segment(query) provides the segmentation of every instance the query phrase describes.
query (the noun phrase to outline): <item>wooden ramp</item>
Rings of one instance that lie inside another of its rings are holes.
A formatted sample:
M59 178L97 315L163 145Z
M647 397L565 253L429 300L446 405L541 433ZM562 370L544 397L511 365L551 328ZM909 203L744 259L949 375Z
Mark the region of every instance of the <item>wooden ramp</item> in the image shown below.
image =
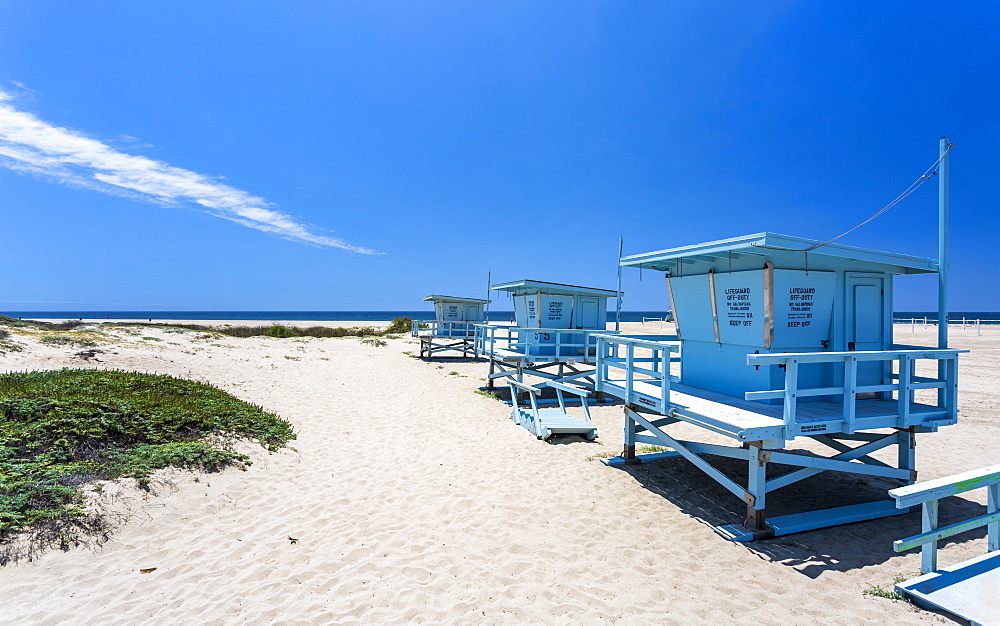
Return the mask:
M968 621L972 624L1000 624L1000 550L945 568L896 585L897 594L911 597L917 604L945 611Z
M1000 522L1000 464L953 476L890 490L889 494L896 500L896 506L904 510L914 505L921 505L922 533L894 542L894 551L901 552L920 546L922 551L921 576L895 585L897 593L911 598L919 605L945 611L975 624L1000 624ZM988 554L948 567L937 569L937 541L983 526L987 527ZM988 502L986 514L961 522L942 527L938 527L938 500L971 490L984 487L987 491Z
M556 390L559 407L539 409L537 397L540 388L509 380L513 407L511 415L512 420L532 433L539 439L545 440L555 435L568 434L577 434L593 441L597 436L597 430L591 419L587 398L589 392L555 382L543 383ZM563 392L567 392L580 396L582 406L583 418L578 418L568 414ZM527 392L530 404L522 407L518 402L518 394Z

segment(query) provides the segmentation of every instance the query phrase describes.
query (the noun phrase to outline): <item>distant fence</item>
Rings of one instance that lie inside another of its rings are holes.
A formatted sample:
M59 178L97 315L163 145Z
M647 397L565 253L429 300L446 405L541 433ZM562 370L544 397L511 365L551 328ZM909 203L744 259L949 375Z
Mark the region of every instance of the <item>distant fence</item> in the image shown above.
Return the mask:
M960 319L946 320L950 327L954 327L961 326L961 330L971 329L975 329L978 336L982 334L981 328L984 320L978 319L969 319L965 317ZM920 318L895 318L893 322L899 324L911 324L911 332L915 332L916 326L919 324L924 328L937 325L937 319L926 317ZM986 320L986 324L997 322L994 320Z
M672 311L668 311L665 315L661 316L655 316L651 317L647 316L643 316L641 321L644 326L647 322L652 323L659 323L661 327L665 323L674 322Z

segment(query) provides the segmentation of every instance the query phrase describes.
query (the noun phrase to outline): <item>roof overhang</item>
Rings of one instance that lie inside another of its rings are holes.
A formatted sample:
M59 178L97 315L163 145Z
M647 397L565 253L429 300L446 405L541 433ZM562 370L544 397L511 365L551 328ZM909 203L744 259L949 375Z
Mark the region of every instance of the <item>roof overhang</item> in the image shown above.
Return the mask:
M423 301L442 302L450 302L474 304L485 304L491 302L491 300L470 298L457 297L442 295L430 295L422 299Z
M529 280L521 280L505 283L492 284L492 289L500 291L517 292L529 292L544 293L554 295L593 295L607 297L615 297L619 295L618 291L564 284Z
M620 265L688 275L708 273L709 269L731 266L746 269L747 262L756 264L771 260L778 269L813 269L819 271L835 271L839 270L881 272L896 274L938 273L938 260L830 243L811 249L822 241L764 232L751 235L629 256L621 259Z

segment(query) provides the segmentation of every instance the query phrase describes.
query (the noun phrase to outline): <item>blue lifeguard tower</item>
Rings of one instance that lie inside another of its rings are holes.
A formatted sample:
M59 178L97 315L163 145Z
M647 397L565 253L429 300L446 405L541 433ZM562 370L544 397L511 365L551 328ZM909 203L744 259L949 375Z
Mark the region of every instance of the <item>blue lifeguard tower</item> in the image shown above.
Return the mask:
M729 539L743 541L904 513L891 500L767 518L766 500L769 493L827 470L890 478L907 485L916 479L914 437L957 422L957 350L892 345L892 294L895 275L939 273L938 261L769 233L763 233L625 257L620 266L663 272L678 335L670 341L639 336L598 336L596 390L625 400L625 446L622 455L606 462L615 465L684 457L747 504L747 522L715 529ZM678 439L667 432L671 425L684 422L733 439L735 447ZM739 459L748 462L748 481L741 485L711 464L712 457ZM784 450L788 442L807 436L836 452L830 457ZM893 445L898 449L895 467L870 457L870 453ZM915 367L922 360L936 361L938 376L917 376ZM636 455L637 442L670 447L670 452ZM780 476L767 475L770 463L799 468Z
M530 280L493 284L492 289L511 294L515 316L514 324L477 324L477 350L490 359L489 388L497 378L515 377L521 383L525 373L550 380L560 380L593 386L593 380L583 380L592 373L592 368L581 370L580 365L593 365L596 357L596 333L607 333L607 299L618 295L618 291Z
M558 434L578 434L590 439L596 438L597 430L590 418L587 398L594 386L593 369L597 353L596 334L607 334L607 298L620 295L618 291L530 280L493 284L492 289L511 293L515 317L513 324L476 324L476 351L489 358L488 388L493 389L497 378L506 378L511 388L512 420L521 425L541 439ZM559 408L538 408L538 393L545 387L554 389L557 395ZM582 416L578 418L567 414L564 392L579 396L582 404ZM545 379L541 385L529 385L524 383L525 374ZM528 393L528 402L522 406L518 402L518 396Z
M442 352L459 352L462 357L475 356L474 342L475 334L475 324L484 322L486 318L486 306L491 301L483 299L467 298L439 295L431 295L424 298L424 302L432 302L435 310L435 320L414 322L411 331L413 337L420 340L420 358L431 357Z

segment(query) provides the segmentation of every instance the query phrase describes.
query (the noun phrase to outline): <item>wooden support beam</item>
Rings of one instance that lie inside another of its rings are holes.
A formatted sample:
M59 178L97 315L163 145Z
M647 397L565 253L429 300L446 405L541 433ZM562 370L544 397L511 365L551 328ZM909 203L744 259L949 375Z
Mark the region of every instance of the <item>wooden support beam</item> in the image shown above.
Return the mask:
M880 449L898 442L897 432L883 437L877 440L857 447L849 451L824 460L845 462L862 457L873 451ZM806 469L798 470L771 480L767 482L767 490L772 491L804 479L832 468L833 467L820 468L813 466ZM850 464L844 463L845 467L835 469L835 471L846 471L854 473L870 473L865 471L855 472L867 468L884 470L893 468L881 468L859 464ZM792 462L806 457L784 453L774 453L771 462L782 463L778 458L791 457L785 460L794 465L802 465Z

